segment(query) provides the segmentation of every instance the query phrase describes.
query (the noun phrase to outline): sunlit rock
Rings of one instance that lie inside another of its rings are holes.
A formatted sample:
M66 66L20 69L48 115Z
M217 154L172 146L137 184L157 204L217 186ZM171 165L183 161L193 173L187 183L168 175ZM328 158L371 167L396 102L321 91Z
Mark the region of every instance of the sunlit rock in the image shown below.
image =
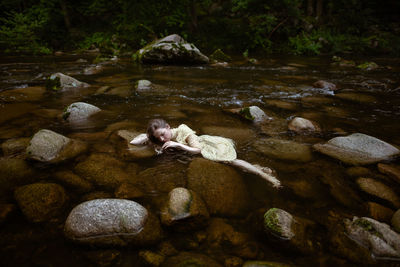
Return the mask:
M289 122L288 126L289 130L299 134L308 134L317 133L321 131L321 129L319 125L317 123L304 118L299 117L295 117Z
M75 124L79 123L83 123L91 116L101 111L101 109L93 105L87 103L81 102L75 102L67 107L63 114L63 118L70 123Z
M196 193L192 191L182 187L178 187L169 192L167 201L162 209L161 214L161 221L164 225L168 226L172 226L176 229L186 231L190 229L200 228L206 225L209 215L207 208L203 201Z
M271 234L281 240L281 242L286 242L291 247L295 249L305 253L309 253L315 251L319 249L321 245L316 236L312 236L312 231L315 230L315 224L309 220L297 217L292 215L284 210L276 208L272 208L267 211L264 215L264 229L266 233Z
M153 43L152 43L136 52L134 58L144 63L157 63L180 64L201 64L208 63L209 59L204 55L192 44L186 42L183 38L176 34L168 36Z
M56 91L60 90L64 90L76 88L88 87L89 85L86 83L79 81L76 79L67 75L60 73L57 73L53 74L47 79L46 84L46 88L50 90L54 90Z
M383 183L372 178L363 178L361 177L356 180L356 182L363 191L367 193L385 200L392 204L395 208L400 208L400 197L393 191L391 187L388 186Z
M70 213L65 223L64 231L67 238L78 243L96 245L115 245L124 246L130 244L144 245L145 244L152 244L161 238L161 228L158 220L155 216L150 214L143 206L133 201L121 199L95 199L95 200L84 202L75 207Z
M90 155L87 159L81 162L75 166L74 170L79 176L83 177L90 182L98 186L104 187L107 189L115 189L123 183L128 181L131 177L125 170L126 164L113 157L106 154L99 153Z
M275 138L260 138L253 143L253 147L258 151L264 154L265 156L277 159L288 160L303 162L307 162L312 160L312 151L310 146L292 141Z
M243 214L247 209L249 196L241 176L232 167L219 163L200 158L196 158L190 163L187 174L188 180L188 188L199 194L206 203L210 214L216 214L224 216L237 216Z
M44 129L37 132L32 138L29 145L26 150L28 158L39 161L43 162L52 163L56 163L73 158L87 150L87 145L80 141L68 138L64 136L49 130Z
M349 164L358 165L370 164L385 160L389 160L400 154L400 150L393 146L385 142L374 137L359 133L357 133L344 137L336 137L323 144L315 144L312 148L322 153L335 158Z
M22 211L26 218L32 222L42 222L51 220L60 215L64 208L67 202L68 198L64 189L60 185L51 183L36 183L23 186L16 189L14 195L19 207Z
M316 88L329 89L327 90L335 91L336 89L336 85L332 83L322 80L320 80L316 82L312 85Z

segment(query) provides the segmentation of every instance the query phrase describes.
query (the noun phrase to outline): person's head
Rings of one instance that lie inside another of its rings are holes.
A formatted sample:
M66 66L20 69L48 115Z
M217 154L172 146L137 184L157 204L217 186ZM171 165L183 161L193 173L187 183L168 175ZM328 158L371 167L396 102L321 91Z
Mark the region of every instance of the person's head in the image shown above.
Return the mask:
M171 140L172 136L172 132L169 125L165 120L161 119L152 119L148 124L147 131L147 135L149 139L152 143L157 144L159 145Z

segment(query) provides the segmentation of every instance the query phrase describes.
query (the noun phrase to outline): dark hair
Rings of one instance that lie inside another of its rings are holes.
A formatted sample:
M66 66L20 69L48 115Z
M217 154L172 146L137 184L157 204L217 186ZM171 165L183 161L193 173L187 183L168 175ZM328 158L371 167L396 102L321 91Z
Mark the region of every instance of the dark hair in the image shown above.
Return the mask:
M149 121L147 129L147 136L152 143L160 145L163 143L155 137L154 134L155 131L160 128L165 128L169 125L168 124L165 120L161 119L153 119Z

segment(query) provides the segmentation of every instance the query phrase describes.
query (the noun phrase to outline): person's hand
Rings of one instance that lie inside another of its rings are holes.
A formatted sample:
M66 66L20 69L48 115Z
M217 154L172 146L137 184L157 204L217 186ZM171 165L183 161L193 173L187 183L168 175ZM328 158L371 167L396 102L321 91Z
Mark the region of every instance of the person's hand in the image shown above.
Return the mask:
M180 148L181 146L181 144L173 141L168 141L164 143L162 147L162 150L165 150L173 148Z

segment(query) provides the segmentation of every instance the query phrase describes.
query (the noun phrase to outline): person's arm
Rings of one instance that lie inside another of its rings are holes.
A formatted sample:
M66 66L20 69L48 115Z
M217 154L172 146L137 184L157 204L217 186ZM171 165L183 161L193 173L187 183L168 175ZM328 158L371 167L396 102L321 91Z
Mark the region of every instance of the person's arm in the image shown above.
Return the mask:
M134 139L130 141L130 144L135 145L143 145L147 143L148 139L147 134L143 133L144 134L140 134L134 138Z
M185 145L177 142L171 141L166 142L162 147L163 150L170 148L176 148L189 152L193 154L197 154L201 153L201 147L196 135L192 134L193 135L189 135L186 139L186 143L187 141L188 145Z

